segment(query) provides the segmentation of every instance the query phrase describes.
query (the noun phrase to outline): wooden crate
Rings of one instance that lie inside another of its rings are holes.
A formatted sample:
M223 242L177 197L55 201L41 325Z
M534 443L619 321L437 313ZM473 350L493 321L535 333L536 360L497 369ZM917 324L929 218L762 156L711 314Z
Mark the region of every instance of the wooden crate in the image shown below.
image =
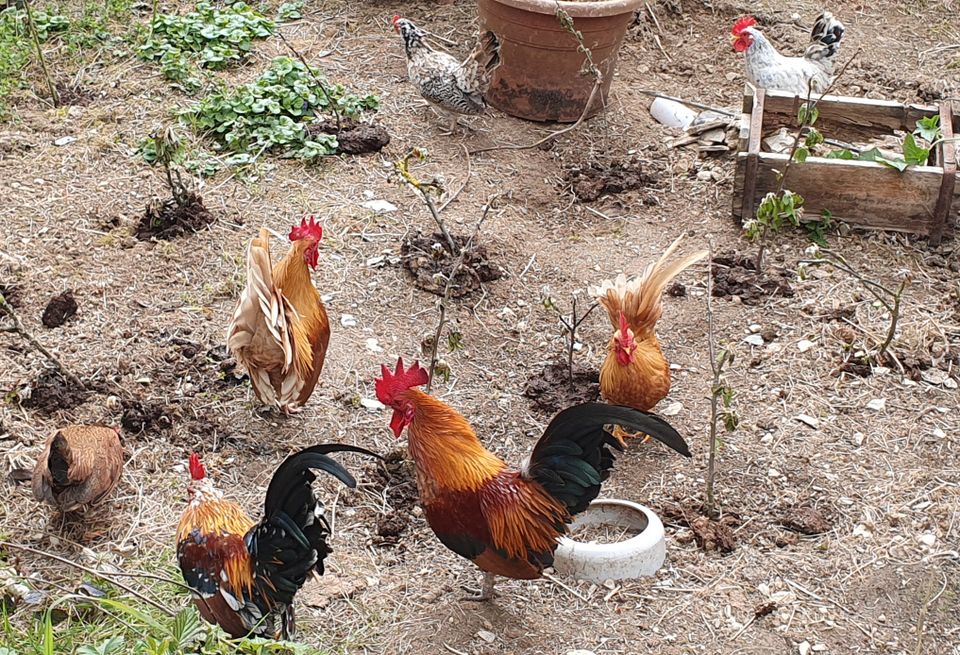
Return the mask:
M837 219L859 228L893 230L927 235L932 246L938 245L944 235L955 227L960 209L960 186L957 182L957 158L953 135L960 132L960 114L953 115L949 101L939 107L901 104L886 101L826 95L818 104L819 116L816 126L827 138L848 142L860 142L897 131L914 131L917 119L940 114L944 142L935 148L930 160L937 165L908 167L903 173L875 162L829 159L811 156L803 164L791 164L783 187L802 195L807 216L814 221L826 209ZM789 154L761 152L761 139L783 127L795 129L798 110L803 101L792 94L775 91L752 91L749 87L744 96L733 200L733 215L742 222L754 216L758 204L767 193L778 188L778 172L784 169Z

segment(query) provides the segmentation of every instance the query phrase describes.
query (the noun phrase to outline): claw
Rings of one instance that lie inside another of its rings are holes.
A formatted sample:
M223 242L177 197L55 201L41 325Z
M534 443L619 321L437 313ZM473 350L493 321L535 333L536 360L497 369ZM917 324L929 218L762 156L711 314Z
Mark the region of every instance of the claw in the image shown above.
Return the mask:
M477 602L482 602L490 600L495 596L494 588L495 580L495 575L484 571L482 584L479 593L468 596L462 597L462 601Z

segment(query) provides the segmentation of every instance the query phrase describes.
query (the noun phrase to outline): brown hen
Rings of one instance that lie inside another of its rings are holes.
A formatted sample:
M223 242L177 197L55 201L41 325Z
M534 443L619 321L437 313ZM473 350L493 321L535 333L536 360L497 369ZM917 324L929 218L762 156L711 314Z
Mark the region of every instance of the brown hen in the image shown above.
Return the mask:
M123 464L123 452L117 429L103 426L71 425L58 430L48 440L44 450L37 462L32 479L33 494L37 500L45 501L56 507L62 512L84 511L104 500L119 482Z

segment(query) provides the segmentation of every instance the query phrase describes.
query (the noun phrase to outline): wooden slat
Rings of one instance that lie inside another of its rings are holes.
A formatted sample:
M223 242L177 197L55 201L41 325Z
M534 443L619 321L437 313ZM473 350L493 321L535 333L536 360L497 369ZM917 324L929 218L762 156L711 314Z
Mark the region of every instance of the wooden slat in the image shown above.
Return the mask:
M755 213L758 170L758 161L760 150L766 94L763 89L757 89L754 98L746 147L746 159L744 168L743 189L739 218L741 223L752 218Z
M804 207L808 220L817 220L823 210L829 210L835 218L859 227L928 234L932 225L934 209L941 191L942 172L939 167L912 167L902 173L874 162L835 160L812 157L803 163L791 165L784 187L801 195L805 199ZM788 155L773 153L760 153L753 197L744 200L744 205L758 203L766 193L777 186L777 172L785 167ZM960 201L960 188L955 187L947 214L947 221L956 222ZM743 184L749 186L749 178Z
M934 247L938 246L942 239L945 229L950 222L949 217L956 187L956 164L955 145L953 141L953 117L950 103L946 101L940 105L940 122L943 142L941 144L941 162L943 174L941 184L932 219L932 224L929 231L929 244Z
M888 134L895 130L914 131L918 119L940 114L937 106L917 105L906 105L889 101L853 97L828 95L818 102L819 115L818 128L822 122L859 132L872 132L878 134ZM766 125L773 128L775 121L772 115L786 117L791 125L795 123L798 109L807 99L779 91L769 91L765 97ZM821 128L823 133L833 138L844 138L842 135Z

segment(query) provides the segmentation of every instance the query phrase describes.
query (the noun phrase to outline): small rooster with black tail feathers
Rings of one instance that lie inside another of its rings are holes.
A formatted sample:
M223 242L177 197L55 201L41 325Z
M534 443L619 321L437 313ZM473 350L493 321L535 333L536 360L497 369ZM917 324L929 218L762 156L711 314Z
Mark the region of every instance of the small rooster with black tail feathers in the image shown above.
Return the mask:
M350 488L356 487L356 481L347 470L327 455L334 452L355 452L379 458L376 454L362 448L339 444L328 444L309 447L288 457L275 472L267 489L263 517L256 525L237 504L228 500L215 488L197 454L190 454L189 505L182 516L177 531L177 557L184 580L193 593L195 603L204 619L219 625L235 639L247 635L276 639L291 639L295 629L293 599L310 573L323 574L325 557L332 551L326 540L330 532L322 504L313 493L312 482L317 478L311 470L320 470L332 475Z
M633 408L588 402L562 411L552 420L525 463L515 469L484 447L462 414L437 399L415 388L428 382L428 373L415 362L408 370L399 359L394 372L382 366L382 376L375 384L378 400L393 410L390 427L398 439L406 427L410 454L415 464L420 501L430 526L444 546L473 562L485 573L481 593L469 600L487 600L493 596L495 575L518 579L540 578L544 569L552 565L559 537L565 534L573 516L585 510L597 495L615 460L614 451L622 451L625 446L606 429L610 424L651 436L684 456L690 456L689 448L677 431L659 417Z
M500 64L500 40L494 32L486 31L480 35L477 45L462 63L450 55L433 49L425 40L426 34L408 19L393 16L393 27L402 37L408 62L408 78L417 88L422 97L450 117L450 133L454 133L459 115L480 115L487 109L484 95L489 87L493 72Z

